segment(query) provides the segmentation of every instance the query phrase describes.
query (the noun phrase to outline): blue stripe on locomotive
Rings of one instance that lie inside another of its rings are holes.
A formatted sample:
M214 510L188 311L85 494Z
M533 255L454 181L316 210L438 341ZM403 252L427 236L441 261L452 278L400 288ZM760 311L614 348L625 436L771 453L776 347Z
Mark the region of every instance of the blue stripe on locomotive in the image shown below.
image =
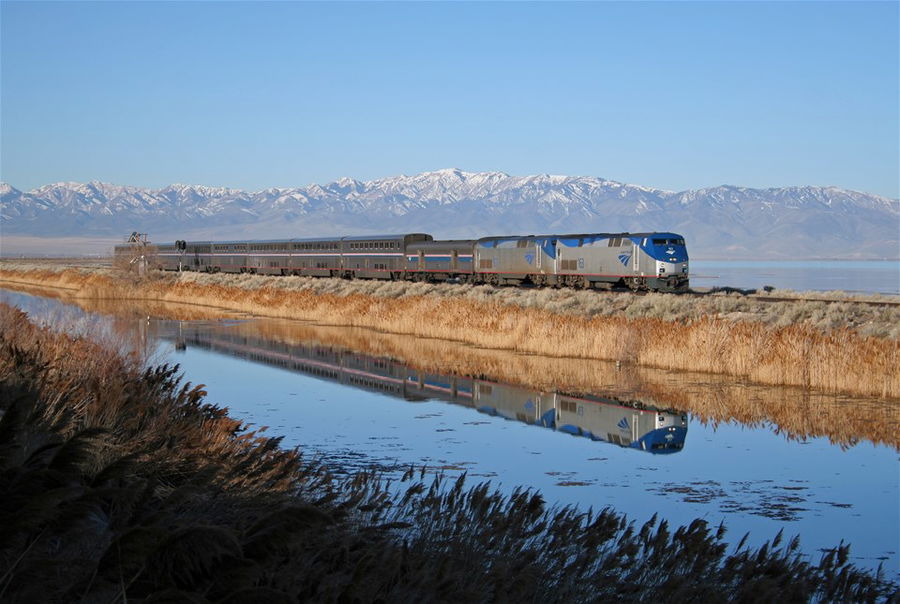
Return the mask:
M633 448L639 448L655 454L669 454L679 451L683 446L686 439L687 428L679 426L670 426L653 430L644 435L637 441L629 445ZM671 447L675 444L680 444L682 447ZM666 445L655 449L654 445ZM672 438L667 438L670 434Z
M641 449L654 454L670 454L682 450L686 437L687 429L683 427L665 427L650 431L628 445L629 448ZM566 424L559 426L558 430L577 436L585 437L595 441L609 442L604 438L576 425ZM673 447L674 444L680 444L682 447ZM670 434L672 438L665 438Z
M645 245L641 239L634 242L639 244L640 249L655 260L670 262L684 262L689 260L685 244L678 245L662 244L662 245L653 243L654 240L664 240L677 239L684 241L683 236L673 233L665 232L667 233L655 233L651 236L645 238L647 243ZM668 253L669 249L675 252L672 254Z

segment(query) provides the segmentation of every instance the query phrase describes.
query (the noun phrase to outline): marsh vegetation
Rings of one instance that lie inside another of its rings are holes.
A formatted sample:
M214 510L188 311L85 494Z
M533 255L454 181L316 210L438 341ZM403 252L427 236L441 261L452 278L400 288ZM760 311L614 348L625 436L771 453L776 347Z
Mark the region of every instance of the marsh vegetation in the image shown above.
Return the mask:
M174 275L154 273L142 278L88 269L55 271L15 269L5 264L0 276L4 281L62 287L84 298L145 299L197 304L266 316L292 318L337 325L358 326L391 332L460 342L474 346L550 356L619 361L639 366L734 375L759 383L787 385L896 399L900 398L900 376L895 372L900 356L900 308L894 305L874 306L850 300L843 302L765 302L736 295L688 297L659 294L640 296L545 289L528 289L283 277L189 273Z
M522 489L504 496L489 487L407 471L402 488L389 490L372 471L337 479L328 468L230 418L224 410L204 401L203 388L182 383L174 366L145 367L140 358L113 351L96 342L36 327L19 311L0 306L0 473L4 538L0 542L0 598L24 601L111 601L135 599L200 601L381 599L579 601L598 598L647 599L876 601L896 594L896 586L881 575L858 569L848 562L849 547L841 543L812 564L799 554L798 539L783 542L780 536L758 549L724 544L725 526L709 527L702 519L675 529L657 517L638 527L610 509L588 512L548 506L538 493Z

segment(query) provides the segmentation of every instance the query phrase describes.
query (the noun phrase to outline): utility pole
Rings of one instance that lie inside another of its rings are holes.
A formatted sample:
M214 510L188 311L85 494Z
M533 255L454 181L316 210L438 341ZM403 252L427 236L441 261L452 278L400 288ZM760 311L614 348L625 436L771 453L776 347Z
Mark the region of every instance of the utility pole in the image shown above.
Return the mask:
M147 262L146 255L146 248L149 243L147 234L143 233L133 232L128 239L128 243L135 244L135 249L136 253L131 262L132 264L137 262L138 274L141 278L145 275Z

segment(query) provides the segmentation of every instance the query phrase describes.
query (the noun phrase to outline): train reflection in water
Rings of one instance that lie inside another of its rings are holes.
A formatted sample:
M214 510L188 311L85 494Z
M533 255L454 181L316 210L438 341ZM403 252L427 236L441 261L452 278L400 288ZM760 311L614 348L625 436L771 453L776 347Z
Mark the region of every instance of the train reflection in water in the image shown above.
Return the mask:
M177 350L191 346L294 371L357 388L397 397L410 401L440 400L473 408L487 414L653 453L673 453L683 449L687 431L687 416L684 412L660 409L640 403L593 395L570 395L558 392L543 392L523 387L457 375L440 374L419 370L388 358L372 356L341 348L333 348L315 342L291 343L270 340L223 328L179 325L175 341Z

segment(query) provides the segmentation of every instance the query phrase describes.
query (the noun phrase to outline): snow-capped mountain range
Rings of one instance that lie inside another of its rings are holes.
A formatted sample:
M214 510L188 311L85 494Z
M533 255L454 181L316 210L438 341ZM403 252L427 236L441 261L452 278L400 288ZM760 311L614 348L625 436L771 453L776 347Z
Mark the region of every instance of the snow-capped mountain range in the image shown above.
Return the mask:
M25 192L0 183L0 214L2 234L47 237L124 237L133 231L149 232L151 240L295 237L374 233L427 232L438 238L475 238L483 235L664 230L684 234L694 257L763 259L782 258L897 258L900 227L900 200L833 187L806 186L763 189L728 186L673 192L592 177L540 175L519 177L497 172L474 173L451 169L363 182L346 178L327 184L293 188L271 188L255 192L218 187L174 184L159 190L102 183L55 183Z

